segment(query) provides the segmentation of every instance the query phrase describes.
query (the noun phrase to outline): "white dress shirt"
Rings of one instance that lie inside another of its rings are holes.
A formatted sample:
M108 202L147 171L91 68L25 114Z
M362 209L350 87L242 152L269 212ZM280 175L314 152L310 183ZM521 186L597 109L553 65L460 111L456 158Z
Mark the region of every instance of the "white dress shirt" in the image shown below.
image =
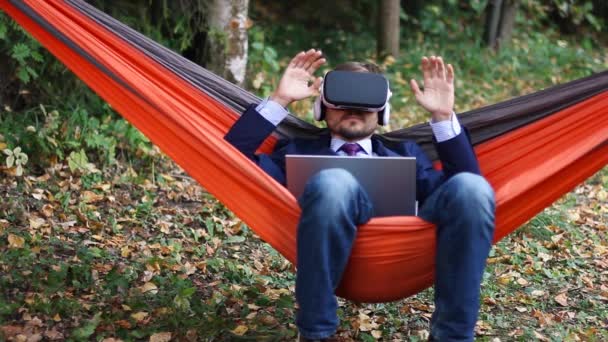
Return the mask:
M437 142L443 142L453 138L460 134L462 130L457 117L454 112L449 120L437 122L429 121L432 130ZM288 111L284 107L266 97L255 109L267 120L276 126L288 115ZM363 150L358 152L356 156L374 156L372 149L371 139L367 138L354 142L359 144ZM344 151L339 150L342 145L346 142L338 138L332 137L330 145L331 149L335 151L339 155L347 155Z

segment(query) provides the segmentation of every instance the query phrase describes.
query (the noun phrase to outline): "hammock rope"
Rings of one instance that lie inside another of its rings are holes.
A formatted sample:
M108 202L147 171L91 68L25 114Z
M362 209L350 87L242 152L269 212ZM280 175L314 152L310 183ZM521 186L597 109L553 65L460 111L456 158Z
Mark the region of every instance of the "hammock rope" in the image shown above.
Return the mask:
M253 229L258 235L291 261L295 261L295 245L296 227L300 211L294 197L222 138L247 104L260 99L210 73L146 38L80 0L47 1L25 0L0 0L0 7L29 32L90 87L170 157ZM608 71L603 73L459 115L471 132L482 170L496 191L498 208L495 243L608 163ZM359 301L380 302L406 297L432 285L435 241L434 226L415 217L375 218L360 228L351 258L338 292L343 297ZM269 151L277 137L315 137L321 130L291 116L279 129L276 136L267 140L262 150ZM432 156L429 125L421 125L383 135L387 142L408 138L416 139Z

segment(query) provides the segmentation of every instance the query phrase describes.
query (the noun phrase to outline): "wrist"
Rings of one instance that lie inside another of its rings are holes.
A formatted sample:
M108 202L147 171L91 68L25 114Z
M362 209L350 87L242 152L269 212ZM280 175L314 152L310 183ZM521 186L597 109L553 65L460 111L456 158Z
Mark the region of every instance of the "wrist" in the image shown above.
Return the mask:
M271 100L279 104L285 108L291 103L291 100L287 99L284 97L275 93L274 93L269 96L269 100Z
M454 112L451 110L449 111L437 111L431 112L432 121L434 122L447 121L451 120L451 118Z

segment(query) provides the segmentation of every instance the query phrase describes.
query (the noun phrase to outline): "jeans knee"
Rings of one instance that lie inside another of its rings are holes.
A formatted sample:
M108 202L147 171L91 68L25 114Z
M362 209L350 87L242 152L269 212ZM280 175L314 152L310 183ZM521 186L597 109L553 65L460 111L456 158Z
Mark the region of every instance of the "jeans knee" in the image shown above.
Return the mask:
M448 180L449 184L449 188L446 193L450 197L452 204L469 208L482 208L490 210L493 212L495 208L495 197L493 189L486 179L479 175L467 172L463 172L455 175Z
M307 196L315 197L317 201L328 202L341 202L347 200L352 196L356 194L356 191L359 186L358 182L351 173L343 169L335 168L323 170L317 173L310 178L305 187L302 197Z
M299 204L302 209L302 216L301 220L317 220L327 222L331 222L342 225L352 223L358 225L365 223L370 219L373 213L372 205L367 194L352 174L345 170L336 168L323 170L311 177L306 185L303 193L298 200Z

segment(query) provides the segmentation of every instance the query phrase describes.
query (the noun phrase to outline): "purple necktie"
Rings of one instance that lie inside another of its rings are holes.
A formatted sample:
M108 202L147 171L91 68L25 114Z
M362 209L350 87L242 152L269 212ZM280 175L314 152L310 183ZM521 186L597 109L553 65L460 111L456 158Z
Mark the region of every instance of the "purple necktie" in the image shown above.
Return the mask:
M359 144L355 143L345 143L338 149L342 151L343 151L349 156L353 156L357 155L358 152L363 151L363 150Z

